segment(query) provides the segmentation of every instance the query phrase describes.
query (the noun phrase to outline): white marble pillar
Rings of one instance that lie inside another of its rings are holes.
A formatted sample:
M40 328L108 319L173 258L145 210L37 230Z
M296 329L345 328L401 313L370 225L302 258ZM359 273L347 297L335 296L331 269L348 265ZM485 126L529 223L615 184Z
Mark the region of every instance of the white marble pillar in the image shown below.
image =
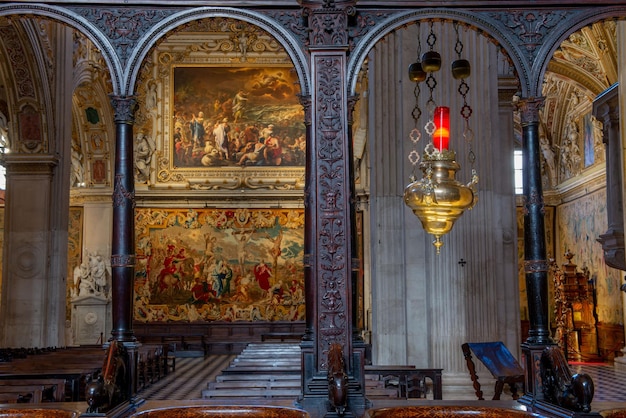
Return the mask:
M31 138L21 136L19 112L24 112L24 103L17 103L18 114L11 115L12 124L9 128L9 140L13 149L3 157L7 173L4 255L0 323L0 347L39 347L62 346L65 342L65 296L67 273L67 239L69 200L69 159L62 157L69 154L69 144L71 137L72 54L73 48L73 29L56 24L49 34L51 54L54 58L54 77L50 78L44 67L36 77L41 80L52 80L49 85L38 85L40 103L27 103L36 112L34 127L30 132Z

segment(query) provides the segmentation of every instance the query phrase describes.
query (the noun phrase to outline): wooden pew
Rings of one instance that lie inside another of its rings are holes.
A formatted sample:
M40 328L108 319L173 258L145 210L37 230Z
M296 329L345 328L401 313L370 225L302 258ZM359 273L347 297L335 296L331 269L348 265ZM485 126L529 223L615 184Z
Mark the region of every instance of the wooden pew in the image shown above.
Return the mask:
M63 401L71 401L75 402L84 400L85 381L102 367L102 360L105 352L101 346L95 347L80 347L61 349L43 354L29 355L23 358L17 358L5 363L0 363L0 386L5 382L17 381L47 382L51 379L61 380L65 382L63 390L59 389L59 394L65 393Z
M201 353L202 356L206 356L209 351L209 344L207 344L207 339L205 335L196 333L184 335L180 335L171 333L150 333L152 334L139 336L138 339L142 344L149 345L160 345L168 347L168 349L176 353L181 357L192 356L196 356L195 353Z
M41 403L45 386L41 384L16 384L14 385L0 385L0 400L4 403Z
M170 368L169 363L170 360L167 353L168 349L168 345L160 344L148 344L139 347L137 355L137 391L141 390L154 383L166 376Z
M8 380L0 381L0 392L12 392L12 390L6 390L10 387L34 387L41 388L41 393L36 396L39 402L65 402L65 387L66 383L65 379L47 379L30 379Z

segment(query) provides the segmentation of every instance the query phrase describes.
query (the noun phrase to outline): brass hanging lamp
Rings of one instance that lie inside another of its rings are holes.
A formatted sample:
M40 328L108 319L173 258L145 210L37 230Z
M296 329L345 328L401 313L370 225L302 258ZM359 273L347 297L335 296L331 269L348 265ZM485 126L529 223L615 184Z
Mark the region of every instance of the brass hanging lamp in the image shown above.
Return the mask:
M452 74L455 79L460 80L458 91L465 101L460 112L465 121L464 136L469 145L469 159L472 165L472 179L466 186L456 180L456 172L461 168L456 159L456 153L449 147L450 133L450 115L448 107L435 105L433 94L437 83L433 74L439 70L441 65L441 57L433 48L436 41L431 20L428 39L429 51L420 56L421 44L418 37L418 61L409 66L409 78L416 83L414 91L416 103L412 113L415 123L415 127L408 136L415 146L420 141L421 134L418 124L422 112L419 106L420 84L424 80L431 93L427 103L428 121L424 128L430 139L424 150L422 159L414 148L409 154L409 160L413 166L414 171L404 192L404 202L420 220L424 230L435 237L433 244L438 255L443 244L441 237L449 232L458 218L467 210L473 208L477 201L477 193L475 186L479 180L473 165L475 158L472 148L473 133L469 125L469 118L472 112L471 108L467 103L467 95L469 88L465 80L470 74L470 65L468 61L460 58L463 47L458 34L458 24L454 23L457 39L455 49L459 58L452 63ZM414 174L419 162L422 178L417 180Z

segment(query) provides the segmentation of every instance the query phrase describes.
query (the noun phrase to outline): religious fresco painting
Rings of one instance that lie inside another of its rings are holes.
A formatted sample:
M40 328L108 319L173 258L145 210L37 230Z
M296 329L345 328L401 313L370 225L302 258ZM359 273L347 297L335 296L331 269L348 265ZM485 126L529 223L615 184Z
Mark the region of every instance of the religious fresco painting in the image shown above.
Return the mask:
M292 67L281 66L261 67L203 66L173 66L173 104L172 159L175 168L274 167L304 167L305 139L304 112L298 98L299 90L297 76Z
M304 293L304 209L154 209L142 208L136 210L136 251L134 319L143 322L192 321L304 321L305 298Z

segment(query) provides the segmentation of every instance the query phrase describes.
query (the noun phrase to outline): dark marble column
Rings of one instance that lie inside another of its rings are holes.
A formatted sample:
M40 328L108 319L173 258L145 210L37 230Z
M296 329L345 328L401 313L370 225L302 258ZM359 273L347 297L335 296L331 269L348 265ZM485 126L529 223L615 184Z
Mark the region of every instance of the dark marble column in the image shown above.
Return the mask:
M521 99L518 105L521 116L523 151L524 247L524 268L526 281L530 326L528 339L522 343L526 374L526 401L531 402L544 399L539 367L539 361L543 350L554 343L550 336L549 323L548 278L549 265L546 254L543 193L542 189L539 133L539 110L543 104L543 99L539 98Z
M132 328L133 284L134 278L135 252L134 227L134 205L135 207L133 164L133 129L134 115L137 105L136 99L131 96L112 96L111 101L115 114L116 132L115 175L113 197L113 223L111 264L112 270L112 338L121 342L135 342L135 337Z

